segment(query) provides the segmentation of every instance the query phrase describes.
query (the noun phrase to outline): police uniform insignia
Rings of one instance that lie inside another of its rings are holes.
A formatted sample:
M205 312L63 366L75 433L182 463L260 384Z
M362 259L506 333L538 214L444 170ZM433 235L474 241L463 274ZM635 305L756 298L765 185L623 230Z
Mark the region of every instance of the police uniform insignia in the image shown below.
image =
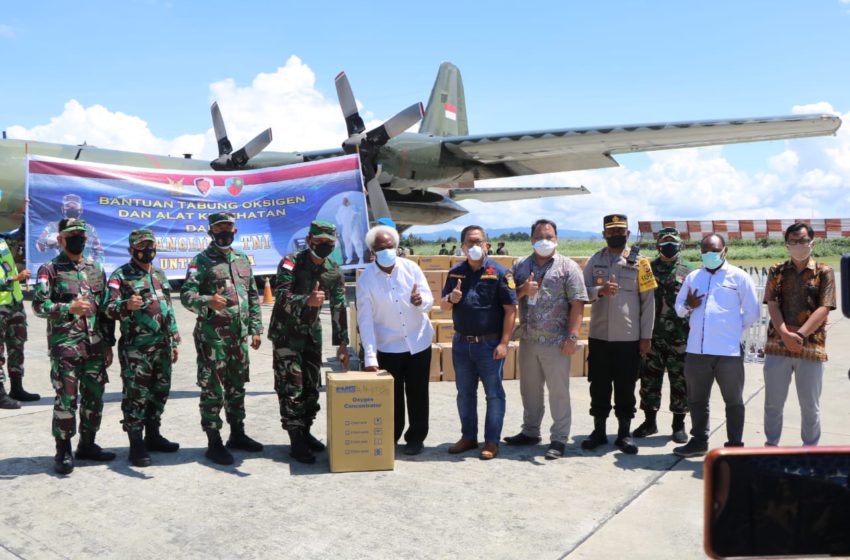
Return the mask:
M516 286L514 278L512 274L508 273L507 275L506 273L506 278L507 284L510 289L516 289Z
M649 260L645 257L641 257L638 262L638 288L640 292L648 291L657 288L657 283L653 274Z
M451 273L447 276L450 278L461 279L466 279L466 276L462 274Z

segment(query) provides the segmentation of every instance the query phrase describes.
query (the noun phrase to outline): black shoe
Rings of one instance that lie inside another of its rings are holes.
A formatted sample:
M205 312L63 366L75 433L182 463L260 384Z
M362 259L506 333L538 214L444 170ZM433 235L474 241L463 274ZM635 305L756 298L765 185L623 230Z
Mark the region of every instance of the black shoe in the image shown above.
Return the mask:
M204 455L213 462L220 465L231 465L235 462L233 457L223 444L219 430L215 429L207 429L208 448Z
M9 393L9 396L18 401L23 402L32 402L37 401L41 398L39 394L30 393L23 389L21 378L11 378L11 389Z
M688 437L684 427L680 429L674 429L674 430L671 436L671 440L675 443L679 444L683 444L688 441Z
M12 398L6 393L4 385L0 382L0 409L18 409L21 407L20 403Z
M522 446L535 445L541 442L541 437L535 437L529 436L521 432L516 435L504 437L503 441L509 445L514 446Z
M643 438L657 433L658 431L657 425L655 421L651 421L647 419L633 432L632 437L637 438Z
M306 438L304 428L289 428L288 432L291 442L289 455L298 462L308 464L312 464L316 462L316 458L311 449Z
M308 429L305 434L306 441L310 449L314 452L323 452L326 448L325 444L312 435Z
M132 465L136 467L146 467L151 465L151 459L146 448L145 442L142 437L141 430L128 431L128 436L130 444L129 455L129 460Z
M148 451L154 451L170 453L178 451L180 446L179 443L169 441L169 440L160 434L160 425L156 422L146 422L145 428L144 444Z
M116 459L116 454L112 452L104 451L99 445L95 443L95 434L91 433L81 433L75 456L77 460L89 460L101 462L107 462Z
M404 445L403 452L406 455L417 455L423 452L424 446L422 442L409 442Z
M74 458L72 452L71 444L70 440L56 439L56 454L54 458L54 468L57 473L64 475L70 474L74 469Z
M683 457L696 457L705 455L708 450L708 442L696 439L697 438L691 438L686 445L674 448L673 453L678 456Z
M623 453L630 454L638 454L638 447L630 436L627 435L623 437L618 437L615 441L615 446L620 449Z
M581 444L582 449L588 450L592 450L600 446L608 443L606 432L606 418L594 417L594 430Z
M549 446L544 456L546 460L554 460L563 457L565 450L565 444L561 442L551 441Z
M254 440L245 434L244 429L244 424L240 422L231 423L231 433L226 445L229 449L237 449L252 452L259 452L263 451L264 447L262 444Z
M728 441L724 443L724 447L727 448L736 448L743 447L746 445L742 442L730 442Z

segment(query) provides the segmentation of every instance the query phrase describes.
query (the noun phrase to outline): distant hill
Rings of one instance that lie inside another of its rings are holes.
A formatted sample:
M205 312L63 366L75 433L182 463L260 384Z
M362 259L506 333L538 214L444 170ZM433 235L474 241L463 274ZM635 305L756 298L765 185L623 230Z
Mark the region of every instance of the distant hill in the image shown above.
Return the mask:
M570 239L582 240L593 239L601 239L601 234L598 232L590 232L574 230L558 230L558 237L563 240ZM420 233L414 230L417 228L412 228L411 232L418 237L429 241L433 241L440 238L445 238L449 236L459 237L460 230L449 229L426 233ZM528 228L503 228L491 229L487 231L488 235L493 238L497 237L501 235L516 232L528 233Z

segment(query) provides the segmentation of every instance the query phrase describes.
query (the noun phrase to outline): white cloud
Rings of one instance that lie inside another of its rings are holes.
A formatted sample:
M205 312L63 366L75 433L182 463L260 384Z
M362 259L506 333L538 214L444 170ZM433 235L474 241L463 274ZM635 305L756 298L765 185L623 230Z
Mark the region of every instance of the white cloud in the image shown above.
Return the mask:
M10 25L0 23L0 37L10 39L16 37L16 32L15 28Z

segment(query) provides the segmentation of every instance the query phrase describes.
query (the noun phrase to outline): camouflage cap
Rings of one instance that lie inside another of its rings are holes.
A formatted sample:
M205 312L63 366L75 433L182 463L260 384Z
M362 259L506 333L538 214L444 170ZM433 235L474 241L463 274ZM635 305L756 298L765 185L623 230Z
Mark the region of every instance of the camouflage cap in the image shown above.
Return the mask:
M317 238L328 239L336 243L336 226L328 221L314 220L310 225L309 233L312 237Z
M146 228L142 229L138 229L131 232L129 236L129 244L131 247L147 241L156 241L155 237L151 229Z
M666 237L671 237L678 242L682 242L681 237L678 231L675 227L664 227L657 231L656 236L659 241Z
M627 216L623 214L613 214L611 215L604 216L603 221L604 229L621 227L626 228L628 227Z
M80 231L86 232L86 224L85 220L77 218L70 218L65 220L65 224L61 231L61 232Z
M217 212L209 215L208 220L208 224L210 228L219 223L235 223L235 217L233 213L229 212Z

